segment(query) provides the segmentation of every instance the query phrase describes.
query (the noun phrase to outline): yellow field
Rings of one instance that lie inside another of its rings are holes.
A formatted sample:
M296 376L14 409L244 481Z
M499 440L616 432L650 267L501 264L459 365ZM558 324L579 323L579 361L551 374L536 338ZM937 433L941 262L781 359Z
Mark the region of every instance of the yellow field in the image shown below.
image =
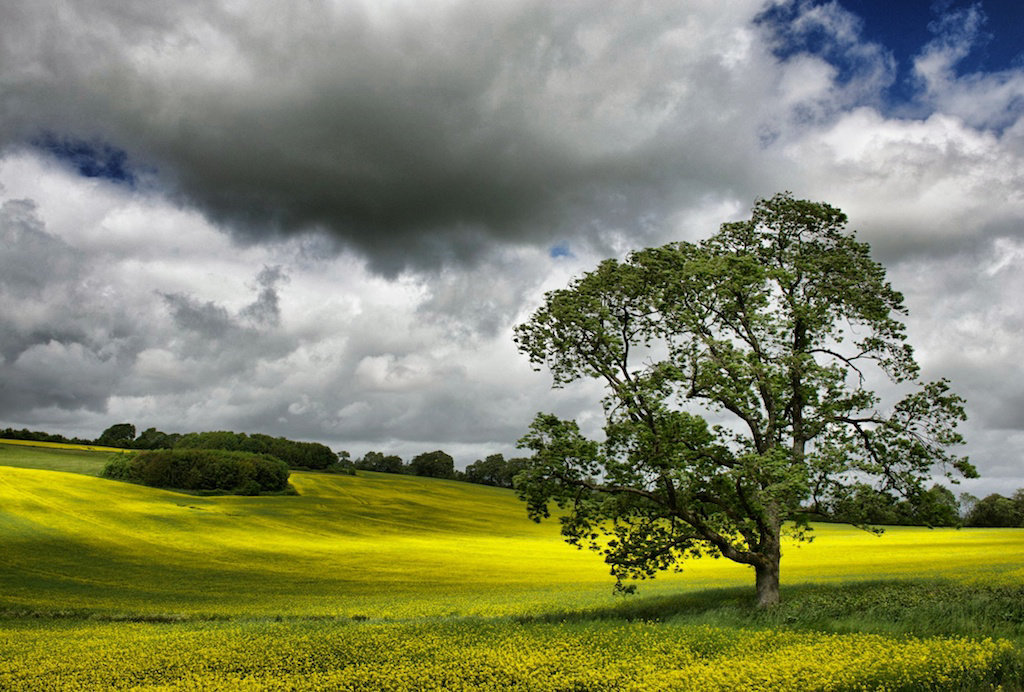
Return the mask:
M0 526L8 551L0 570L0 607L57 608L111 612L324 615L399 617L452 614L496 615L576 608L612 603L611 580L599 555L567 546L559 539L556 522L533 524L511 491L442 480L367 473L357 477L293 472L298 497L197 497L74 474L0 467ZM934 576L963 580L1023 580L1024 541L1019 530L891 528L880 537L842 525L817 525L815 542L787 547L783 560L783 584L814 581ZM704 560L690 563L682 575L666 574L640 587L643 594L753 584L751 570L724 560Z
M721 627L599 622L580 625L445 620L391 623L271 622L161 624L22 621L0 635L0 687L18 690L127 688L209 690L512 690L691 690L695 692L750 690L935 690L972 689L1006 660L1011 648L1008 642L959 638L894 638L868 634L834 635L811 632L752 631Z
M598 555L563 544L555 521L533 524L512 491L442 480L368 473L352 476L295 472L291 479L300 495L265 497L199 497L57 471L0 466L0 689L97 689L139 686L172 689L503 689L770 689L936 689L989 683L1019 663L1018 643L983 638L967 625L948 637L782 631L774 623L747 629L703 623L685 611L724 594L753 594L753 573L725 560L703 560L641 585L638 597L612 596L612 580ZM814 543L786 546L783 562L783 600L802 584L822 583L825 602L859 582L885 580L923 584L914 594L896 594L896 608L934 592L922 581L1017 588L1024 583L1024 530L890 528L881 537L842 525L816 525ZM666 623L624 621L661 613L670 608ZM798 618L819 608L809 599L792 611ZM872 605L888 621L888 593ZM10 456L10 460L37 467L46 459Z
M119 448L95 445L84 445L39 441L1 439L0 444L19 446L38 447L52 449L73 450L94 452L115 453L130 451Z

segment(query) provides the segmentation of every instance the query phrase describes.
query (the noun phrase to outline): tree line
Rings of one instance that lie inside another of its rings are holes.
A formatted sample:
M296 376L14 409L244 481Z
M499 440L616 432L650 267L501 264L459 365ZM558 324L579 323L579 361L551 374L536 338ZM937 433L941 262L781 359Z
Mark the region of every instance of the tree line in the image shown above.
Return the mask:
M468 465L465 470L455 469L453 458L441 449L422 453L414 457L406 464L400 456L376 451L369 451L359 459L351 460L347 452L339 452L339 462L350 469L378 472L440 478L511 489L516 475L526 467L528 460L523 458L506 459L502 453L488 455L485 459L476 461Z
M118 423L109 427L93 440L73 438L37 431L6 429L0 432L0 439L10 439L104 446L130 450L203 449L268 455L280 459L290 468L324 470L338 463L338 457L330 448L320 443L296 441L281 437L223 431L181 433L166 433L151 427L136 435L136 425L129 423Z
M96 439L69 438L62 435L38 431L7 429L0 431L0 439L10 439L104 446L132 450L203 449L269 455L285 462L289 468L323 470L352 475L358 470L448 479L511 489L516 475L526 467L528 460L524 458L505 459L502 453L492 454L467 466L465 470L456 469L453 457L442 450L424 452L405 462L400 456L371 450L354 461L348 451L333 452L328 446L319 443L294 441L283 437L222 431L182 433L166 433L151 426L138 434L135 424L118 423L106 428Z
M963 525L975 527L1013 527L1024 528L1024 488L1016 490L1009 498L995 492L981 499L966 493L961 494L960 498L965 517Z
M996 493L980 499L968 493L961 493L958 499L947 487L935 484L927 490L902 497L880 492L867 484L856 484L830 499L823 513L814 519L821 521L847 523L860 526L905 525L941 527L1024 527L1024 489L1019 489L1010 498Z

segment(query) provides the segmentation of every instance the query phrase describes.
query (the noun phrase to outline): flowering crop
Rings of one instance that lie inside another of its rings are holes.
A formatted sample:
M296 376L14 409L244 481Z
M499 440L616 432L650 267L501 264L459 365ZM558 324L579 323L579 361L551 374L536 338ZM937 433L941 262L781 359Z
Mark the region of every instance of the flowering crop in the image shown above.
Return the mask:
M554 523L534 524L527 519L522 505L508 490L428 478L366 474L357 477L295 472L290 479L301 495L288 497L198 497L73 474L0 466L0 524L5 550L0 569L0 609L69 610L86 612L250 616L294 615L396 617L451 615L515 615L611 605L611 580L600 556L565 545ZM1019 583L1024 575L1024 531L1012 529L966 530L894 527L880 537L844 526L816 525L814 543L784 548L783 584L912 576L988 581L1007 579ZM750 570L726 561L706 559L687 564L682 575L668 574L642 586L641 593L649 596L728 586L753 587Z
M59 450L69 450L112 453L118 453L128 451L120 448L111 447L100 445L63 443L29 440L5 439L0 440L2 444L19 446L36 447Z
M611 580L598 556L566 546L553 523L532 524L511 491L435 479L364 473L356 477L293 472L298 497L199 497L68 473L0 465L0 690L143 688L152 689L631 689L635 690L794 689L818 690L979 688L995 683L1021 663L1020 651L1000 638L898 638L864 633L839 634L786 630L785 619L761 620L760 630L686 623L679 597L713 587L752 587L752 573L733 563L704 559L643 585L639 602L612 597ZM843 526L817 525L815 543L785 547L783 587L809 582L840 584L867 580L930 577L969 591L980 581L1020 585L1024 579L1024 530L892 528L880 537ZM821 608L815 594L795 604L839 618L849 609L823 585ZM674 599L677 614L657 612L667 622L625 622L614 614L636 617ZM932 598L900 591L900 609L917 608L905 598ZM887 610L888 594L880 589L872 611ZM610 617L588 621L582 610Z
M538 624L475 620L427 621L412 623L278 622L155 624L77 622L21 622L0 632L0 688L15 690L85 689L144 687L154 689L355 689L400 690L424 689L637 690L724 690L747 689L821 690L889 689L946 689L976 686L989 681L1012 648L1005 641L932 638L903 640L867 634L837 635L636 623Z

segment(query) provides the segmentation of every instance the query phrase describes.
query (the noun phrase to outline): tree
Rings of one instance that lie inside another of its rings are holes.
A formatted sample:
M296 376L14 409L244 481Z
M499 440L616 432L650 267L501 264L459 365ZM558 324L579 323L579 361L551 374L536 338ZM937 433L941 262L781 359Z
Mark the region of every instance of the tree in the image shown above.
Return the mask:
M504 487L507 473L507 465L503 455L499 453L488 455L485 459L476 461L465 468L465 480L472 483Z
M483 460L478 460L466 467L464 477L467 482L489 485L506 488L512 488L515 475L524 468L528 462L521 458L505 459L502 453L489 455Z
M959 503L952 491L938 484L934 484L931 488L909 499L911 519L910 523L929 526L960 526L960 508Z
M105 446L120 448L132 448L136 434L136 429L134 425L129 423L119 423L109 427L96 439L95 444Z
M951 490L934 483L930 489L913 494L903 500L888 492L881 492L866 483L857 483L838 489L828 503L826 518L865 527L882 524L897 525L960 526L960 505Z
M906 314L902 297L886 280L884 267L870 258L869 247L845 232L846 217L839 209L782 194L756 203L751 219L722 225L718 233L699 244L680 242L633 252L623 261L607 260L563 289L551 291L530 319L516 328L516 342L537 369L548 367L557 388L590 377L605 383L603 441L586 438L575 422L539 413L519 445L534 452L528 468L517 477L517 490L535 521L548 516L550 502L563 508L562 533L570 543L602 551L620 589L624 579L652 577L661 569L680 568L686 556L720 555L753 568L759 605L777 603L783 531L807 539L808 512L826 510L829 498L859 480L872 479L878 490L906 497L918 494L936 466L948 475L977 476L972 464L947 449L963 441L955 426L964 419L963 402L943 380L923 384L899 315ZM905 396L886 409L869 383L873 370L904 388Z
M413 458L409 464L409 472L415 475L451 479L455 477L454 464L454 459L442 450L422 453Z
M355 468L370 471L401 474L405 472L405 467L401 458L396 455L385 455L381 452L373 451L369 451L359 460L355 462Z
M1019 527L1024 526L1024 493L1018 490L1013 499L1008 498L996 493L977 501L965 519L965 524L974 527Z
M136 449L151 450L172 448L181 436L176 434L168 434L151 427L140 433L134 441L132 446Z

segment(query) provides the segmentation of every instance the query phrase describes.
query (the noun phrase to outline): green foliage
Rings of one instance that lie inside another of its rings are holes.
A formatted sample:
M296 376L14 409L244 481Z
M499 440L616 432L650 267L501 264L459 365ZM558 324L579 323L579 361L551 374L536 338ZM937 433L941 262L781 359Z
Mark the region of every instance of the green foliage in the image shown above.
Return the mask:
M846 216L837 208L781 195L756 203L750 220L723 224L717 234L699 244L681 242L634 252L622 262L607 260L565 289L548 292L544 305L515 331L517 344L536 367L547 367L557 387L590 377L606 384L604 442L586 440L575 423L540 413L519 444L535 453L529 467L518 476L517 489L533 518L547 516L549 502L566 510L560 521L567 540L601 552L617 580L649 577L688 556L719 555L754 568L762 605L777 601L782 526L788 520L803 537L809 508L822 514L859 477L873 478L878 492L917 498L936 467L952 477L977 475L971 463L947 450L963 441L955 428L964 418L963 402L944 380L922 383L900 317L905 311L902 296L886 281L884 268L870 258L869 247L845 232ZM869 387L869 368L910 391L886 410L879 395ZM728 418L728 425L709 425L710 416Z
M867 527L881 525L961 526L959 502L950 490L936 483L926 491L922 491L905 498L899 497L889 492L881 491L865 483L855 483L847 487L838 489L829 500L825 519Z
M0 431L0 439L6 439L30 441L39 441L72 444L93 444L92 440L86 440L78 438L68 438L59 434L53 434L41 431L31 431L27 429L16 430L8 427Z
M135 449L147 450L172 448L181 436L180 434L168 434L151 427L140 433L131 446Z
M442 450L435 451L422 453L413 458L409 464L409 471L412 475L429 477L455 479L454 459Z
M515 458L506 460L501 453L489 455L483 460L478 460L466 467L463 479L468 482L507 488L513 488L515 476L527 467L529 460L522 458Z
M320 443L294 441L280 437L275 438L264 434L249 434L224 431L190 433L180 437L175 444L175 448L192 449L216 449L230 451L240 451L270 455L282 460L291 468L324 469L337 462L337 457L331 449Z
M356 465L352 460L349 452L344 450L337 453L337 461L323 469L328 472L346 475L356 475Z
M1024 527L1024 489L1018 489L1010 499L999 494L992 494L974 503L967 515L964 522L967 526L982 527Z
M95 444L105 446L123 448L132 448L136 433L135 425L128 423L119 423L109 427L95 440Z
M272 456L242 452L200 449L172 449L140 452L132 455L117 455L111 458L100 475L105 478L140 483L154 487L189 490L213 491L245 495L257 495L264 491L282 491L288 487L289 472L284 462Z
M354 463L356 469L385 473L391 473L398 474L405 473L408 469L403 463L401 457L394 455L386 455L381 452L373 451L369 451L359 460Z

